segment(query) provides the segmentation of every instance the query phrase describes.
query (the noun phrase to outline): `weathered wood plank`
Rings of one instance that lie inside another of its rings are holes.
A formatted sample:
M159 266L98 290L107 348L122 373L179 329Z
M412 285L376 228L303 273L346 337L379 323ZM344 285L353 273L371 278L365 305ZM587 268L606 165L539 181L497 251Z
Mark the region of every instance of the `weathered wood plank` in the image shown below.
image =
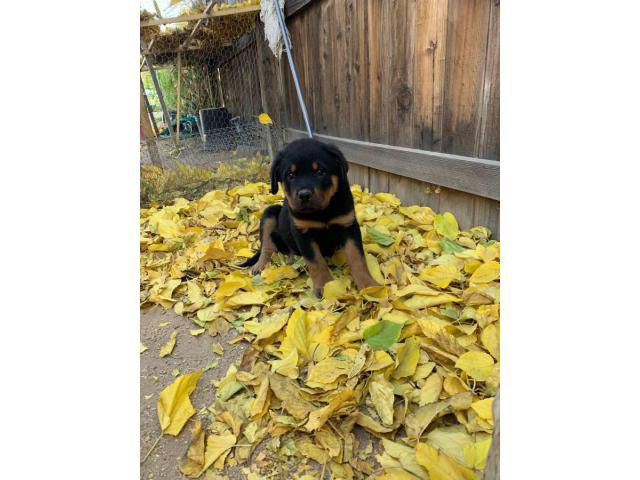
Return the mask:
M442 151L442 134L443 128L442 119L446 46L446 37L448 0L419 0L416 6L416 43L414 61L414 118L413 147L433 151Z
M266 85L266 81L264 63L264 57L263 59L264 52L259 43L260 39L259 34L261 30L257 27L255 31L256 39L256 59L261 105L261 111L268 114ZM272 161L274 157L274 147L271 132L271 127L268 125L264 125L263 130L265 133L269 157Z
M389 174L389 192L398 196L404 205L425 205L431 207L434 211L438 212L440 207L440 196L433 191L434 187L424 182L401 176Z
M500 224L499 218L500 212L500 202L490 199L478 197L474 197L474 224L479 225L486 226L491 229L494 238L499 238L500 234L499 228Z
M444 142L442 151L461 155L476 156L476 140L480 126L480 110L484 71L487 50L490 2L486 0L450 1L447 14L446 65L446 72L443 127Z
M476 226L474 219L474 208L475 204L473 195L463 192L447 188L442 188L440 194L439 207L439 211L442 212L448 211L454 214L461 229L466 229Z
M369 99L370 140L379 143L388 144L388 122L387 113L385 109L386 101L390 86L390 75L389 62L391 54L390 46L389 29L388 15L390 14L388 2L381 2L374 0L368 0L368 13L369 27L368 31L369 77L372 84Z
M149 56L145 56L145 61L147 64L149 71L151 77L155 88L157 96L163 112L165 123L172 139L177 148L177 143L175 133L172 128L171 121L164 99L163 93L157 77L156 73Z
M499 160L500 152L500 70L499 57L500 25L500 7L498 1L491 1L491 8L489 28L489 36L487 48L487 56L484 77L483 96L480 115L480 134L477 140L477 157Z
M369 184L369 190L372 192L389 192L389 185L390 185L388 173L377 169L369 168L368 176Z
M142 95L144 102L144 104L149 116L155 137L159 137L160 133L155 120L152 109L147 97L142 79L140 77L141 96Z
M333 130L337 136L350 136L350 131L351 119L349 105L348 64L347 49L349 45L349 38L346 32L347 22L345 4L344 0L334 0L333 5L333 28L332 47L335 54L335 58L333 72L333 78L334 88L332 102L333 100L333 107L336 113L337 120Z
M144 100L144 90L141 82L140 95L140 121L142 129L142 133L148 149L150 158L153 165L162 168L162 164L154 135L151 127L150 118L150 111L147 110Z
M213 12L197 14L183 15L177 17L153 19L139 23L141 28L154 26L202 20L210 18L251 13L260 11L260 6L258 5L242 7Z
M354 80L351 84L352 88L348 94L351 102L350 109L352 113L352 138L357 138L366 141L370 139L370 128L369 107L371 82L369 80L369 51L367 47L368 27L368 2L357 0L355 4L356 13L352 16L352 10L348 11L347 15L355 19L355 24L353 28L352 54L350 67L351 75Z
M317 116L319 123L316 124L314 131L325 133L329 132L330 126L335 124L335 118L333 110L328 106L331 93L331 69L333 54L331 50L330 33L331 24L330 13L331 4L324 1L320 3L320 9L318 13L319 26L319 49L318 53L320 61L319 71L322 76L322 79L319 84L319 94L317 106L318 110Z
M497 161L480 159L420 150L406 147L399 147L342 138L319 134L315 134L314 138L334 144L342 150L349 162L438 185L496 200L500 199L499 176L500 167ZM299 130L287 129L287 141L306 137L306 133Z
M177 58L177 76L176 99L176 118L177 122L176 127L176 144L179 144L180 136L180 129L181 107L181 88L182 68L181 57L182 59L182 54L179 50Z
M352 164L349 166L348 177L351 185L360 185L363 190L369 188L369 184L368 175L369 168L358 165Z
M388 3L395 14L383 19L390 24L390 36L393 52L389 58L390 78L390 89L386 97L389 135L388 141L384 142L392 145L413 147L414 95L414 78L413 74L416 26L416 0L396 0Z

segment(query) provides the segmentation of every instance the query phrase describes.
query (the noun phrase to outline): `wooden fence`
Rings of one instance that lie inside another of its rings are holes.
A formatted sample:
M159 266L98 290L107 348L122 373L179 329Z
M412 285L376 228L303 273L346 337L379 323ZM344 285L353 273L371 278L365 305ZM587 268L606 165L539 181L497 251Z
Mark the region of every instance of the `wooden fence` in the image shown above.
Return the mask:
M340 145L350 163L350 180L372 190L396 193L404 203L428 205L438 211L449 210L456 215L462 227L486 225L499 237L499 1L493 0L287 0L287 22L293 45L293 54L314 134ZM263 54L261 61L267 87L272 94L266 98L266 109L277 123L287 128L288 138L297 138L304 126L286 59L277 62L262 41Z

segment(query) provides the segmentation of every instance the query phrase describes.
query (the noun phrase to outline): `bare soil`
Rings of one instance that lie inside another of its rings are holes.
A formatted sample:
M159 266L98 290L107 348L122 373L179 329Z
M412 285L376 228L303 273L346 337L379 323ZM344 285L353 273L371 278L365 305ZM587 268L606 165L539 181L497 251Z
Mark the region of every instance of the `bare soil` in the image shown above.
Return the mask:
M148 348L141 356L140 412L141 418L140 455L141 461L161 434L156 407L159 393L176 378L171 373L175 368L182 374L202 369L215 360L219 361L218 366L207 370L200 378L196 389L190 397L196 412L214 402L215 389L210 380L223 378L231 364L241 357L248 344L244 341L230 346L227 341L237 336L237 332L233 328L224 336L212 337L206 332L198 336L192 336L188 330L200 328L187 318L178 316L172 310L166 311L157 306L145 311L141 311L140 321L141 342ZM163 435L151 454L141 466L141 479L155 480L166 479L187 479L178 469L190 444L190 430L193 425L193 419L198 418L197 413L186 425L178 436ZM177 342L171 355L161 358L159 354L160 348L165 344L173 330L178 331ZM225 472L231 480L246 478L235 467ZM220 343L224 349L224 354L220 356L212 352L213 343ZM165 326L161 327L165 322L169 323Z
M232 327L226 335L212 337L206 331L198 336L191 335L189 331L200 327L187 318L176 315L172 310L165 311L159 305L140 312L140 340L149 349L140 355L141 382L140 387L140 456L141 462L159 437L162 437L141 466L140 478L145 480L188 479L179 470L189 446L193 421L202 417L198 412L214 402L215 388L210 381L222 379L233 362L239 362L249 344L243 341L233 345L226 343L239 335ZM159 393L176 379L171 371L178 369L180 374L201 370L217 359L219 365L204 372L191 396L192 403L197 412L185 426L178 436L162 435L157 414L157 402ZM357 425L354 431L357 443L362 449L372 438L375 452L382 450L379 441ZM246 480L246 475L240 471L251 464L251 460L245 464L225 469L223 473L230 480ZM174 330L178 331L176 344L171 354L163 358L159 356L160 349L167 341ZM213 353L211 346L217 342L225 348L222 356ZM264 443L254 450L252 460L264 449ZM318 474L322 467L312 462ZM324 477L330 478L329 468ZM375 469L379 468L376 461Z

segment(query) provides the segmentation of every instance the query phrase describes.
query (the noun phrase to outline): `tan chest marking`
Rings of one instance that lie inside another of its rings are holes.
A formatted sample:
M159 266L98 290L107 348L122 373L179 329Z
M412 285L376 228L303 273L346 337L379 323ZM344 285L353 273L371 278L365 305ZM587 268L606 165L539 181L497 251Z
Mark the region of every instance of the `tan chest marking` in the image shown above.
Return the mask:
M318 229L326 229L332 226L348 227L355 223L356 220L354 211L353 210L342 215L337 216L331 219L327 222L323 222L312 220L303 220L292 216L293 222L296 227L301 230Z

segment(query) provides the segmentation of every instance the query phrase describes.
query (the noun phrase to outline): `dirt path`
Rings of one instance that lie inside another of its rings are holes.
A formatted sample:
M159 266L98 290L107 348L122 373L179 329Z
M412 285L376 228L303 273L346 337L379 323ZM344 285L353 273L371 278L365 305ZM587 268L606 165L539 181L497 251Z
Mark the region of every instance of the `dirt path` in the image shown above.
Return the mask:
M232 362L239 362L248 343L242 342L231 345L226 342L239 335L232 327L226 335L213 337L206 332L196 336L190 335L190 330L200 328L187 318L176 315L172 310L165 311L158 305L140 313L141 342L149 349L140 355L141 380L140 397L140 455L141 461L161 434L157 411L158 394L175 379L172 371L177 368L180 374L201 370L216 360L218 365L204 372L191 396L192 403L197 412L177 437L164 434L141 467L141 480L188 480L179 470L189 446L193 420L200 418L205 425L207 413L201 414L200 410L206 408L214 402L215 388L210 381L222 379ZM375 453L382 451L379 442L360 427L355 426L356 446L363 447L372 439ZM248 463L225 469L221 474L228 480L246 480L247 476L240 471L252 464L251 459ZM174 330L178 331L176 344L170 356L159 358L159 352ZM221 356L213 353L212 346L215 342L223 346L225 352ZM252 459L256 458L264 448L264 443L255 449ZM312 462L312 466L318 475L322 467ZM327 470L325 479L330 475Z
M237 336L237 332L233 328L224 336L212 337L206 332L198 336L192 336L188 330L199 328L187 318L178 316L172 311L165 311L160 307L154 307L140 313L141 342L149 349L141 354L141 373L140 406L141 419L140 454L142 459L160 435L160 428L156 407L159 393L176 378L170 373L177 368L181 374L203 369L213 361L218 360L218 366L207 370L198 381L198 386L190 398L197 412L213 403L215 389L210 380L222 378L230 365L241 357L247 344L243 342L230 346L227 341ZM190 441L190 432L193 422L189 421L178 437L164 435L149 457L141 467L141 479L149 480L170 479L187 479L179 470ZM159 358L159 351L174 329L178 332L176 345L171 355L163 358ZM230 480L245 478L237 467L226 472ZM220 343L224 349L224 354L220 356L212 352L213 343ZM193 418L199 418L197 413Z

